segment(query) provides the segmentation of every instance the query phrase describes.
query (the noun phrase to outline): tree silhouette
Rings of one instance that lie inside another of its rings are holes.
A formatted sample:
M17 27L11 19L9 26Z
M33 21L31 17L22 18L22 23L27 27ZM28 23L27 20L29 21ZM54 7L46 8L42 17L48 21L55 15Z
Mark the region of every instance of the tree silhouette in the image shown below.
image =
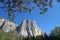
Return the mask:
M9 19L12 21L14 21L14 15L15 17L14 12L27 12L27 11L31 12L32 10L33 9L37 7L38 9L39 7L40 13L41 14L45 13L48 9L48 7L52 7L52 4L53 0L0 0L0 4L3 6L0 6L0 8L2 8L6 11L8 12ZM30 7L29 5L32 4L34 3L34 5Z
M51 31L50 35L50 39L55 40L60 40L60 27L56 27Z

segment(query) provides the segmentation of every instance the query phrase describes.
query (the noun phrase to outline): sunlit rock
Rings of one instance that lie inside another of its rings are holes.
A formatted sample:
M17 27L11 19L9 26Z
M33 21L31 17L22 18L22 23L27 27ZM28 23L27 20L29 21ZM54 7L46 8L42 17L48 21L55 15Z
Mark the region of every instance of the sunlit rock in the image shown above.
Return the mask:
M22 25L18 26L17 30L18 34L22 35L23 36L33 36L44 35L43 29L42 31L38 26L37 27L36 21L29 20L25 20L20 24ZM19 29L19 27L20 27L20 28Z
M0 20L0 27L3 31L7 32L14 31L12 30L16 29L17 25L13 22L7 20L1 19Z

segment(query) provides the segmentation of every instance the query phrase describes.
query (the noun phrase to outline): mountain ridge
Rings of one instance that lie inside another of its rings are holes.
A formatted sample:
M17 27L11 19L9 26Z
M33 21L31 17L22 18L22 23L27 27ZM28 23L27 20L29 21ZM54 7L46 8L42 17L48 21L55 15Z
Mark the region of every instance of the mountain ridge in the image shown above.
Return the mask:
M17 35L28 36L33 36L42 35L43 36L44 35L44 31L39 28L36 23L36 21L32 20L23 20L20 25L15 24L14 22L10 22L10 21L4 19L0 19L0 29L2 27L2 30L6 32L15 31L16 34L17 32ZM3 27L1 26L3 25Z

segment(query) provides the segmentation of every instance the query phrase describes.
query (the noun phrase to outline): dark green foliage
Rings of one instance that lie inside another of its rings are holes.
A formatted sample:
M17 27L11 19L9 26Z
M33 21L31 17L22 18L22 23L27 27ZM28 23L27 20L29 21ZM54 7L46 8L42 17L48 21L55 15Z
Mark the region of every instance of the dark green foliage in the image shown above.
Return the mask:
M2 31L0 31L0 40L5 40L7 35L5 35L7 34Z
M60 0L57 0L57 2L60 2Z
M49 5L51 8L52 6L52 4L53 0L50 0Z
M1 30L0 31L0 40L60 40L60 27L56 27L56 28L52 30L51 34L48 36L45 32L45 35L43 36L40 35L39 37L39 35L35 37L34 36L32 37L33 36L28 37L30 36L26 37L21 36L23 35L18 36L13 32L11 32L7 33ZM56 33L58 35L55 35L55 31Z
M0 40L16 40L16 37L13 32L11 32L7 33L1 30L0 33Z
M2 8L6 11L8 12L8 16L10 20L10 21L14 21L15 16L14 13L15 12L27 12L27 11L31 12L32 10L33 9L37 7L40 11L40 14L42 14L46 13L50 6L52 9L52 6L53 0L7 0L9 1L5 0L0 0L1 5L2 5L4 6L0 6L0 8ZM30 7L29 5L31 4L34 3L35 5ZM57 0L57 2L60 2L60 0Z
M15 18L14 13L15 12L24 12L28 11L31 12L33 8L37 8L35 7L39 8L40 12L40 14L45 14L43 13L47 12L48 8L48 6L52 7L52 0L49 0L49 3L48 0L7 0L9 1L5 0L0 0L0 3L4 6L0 6L0 8L3 8L6 12L7 10L10 21L14 21L14 16ZM35 5L30 7L29 5L31 4L34 3Z
M54 27L56 28L52 30L50 34L50 39L55 40L60 40L60 27Z
M29 37L30 36L26 37L21 36L23 35L18 36L12 32L7 33L1 30L0 31L0 40L43 40L43 37L41 36L33 37L35 36L31 37L33 36Z
M36 36L36 40L43 40L43 37L41 36Z
M49 40L49 37L45 32L44 36L44 40Z
M51 35L56 36L60 36L60 27L54 27L56 28L52 30Z

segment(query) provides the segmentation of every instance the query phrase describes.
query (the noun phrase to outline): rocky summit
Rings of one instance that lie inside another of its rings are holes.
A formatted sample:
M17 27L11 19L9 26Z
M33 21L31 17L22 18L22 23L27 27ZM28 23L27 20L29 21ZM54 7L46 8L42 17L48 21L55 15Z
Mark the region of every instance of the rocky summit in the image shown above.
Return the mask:
M29 20L25 20L21 22L23 23L19 24L21 25L17 27L17 32L22 35L25 36L35 36L40 35L44 35L43 29L42 31L38 26L37 27L36 21Z
M17 26L15 23L4 19L0 19L0 29L1 29L6 32L9 32L15 30Z
M21 24L19 25L15 24L15 23L4 19L0 19L0 29L1 29L6 32L14 31L15 30L14 34L15 33L19 34L17 35L28 36L35 36L42 35L43 37L44 33L43 30L42 30L37 26L36 21L32 20L23 20Z

